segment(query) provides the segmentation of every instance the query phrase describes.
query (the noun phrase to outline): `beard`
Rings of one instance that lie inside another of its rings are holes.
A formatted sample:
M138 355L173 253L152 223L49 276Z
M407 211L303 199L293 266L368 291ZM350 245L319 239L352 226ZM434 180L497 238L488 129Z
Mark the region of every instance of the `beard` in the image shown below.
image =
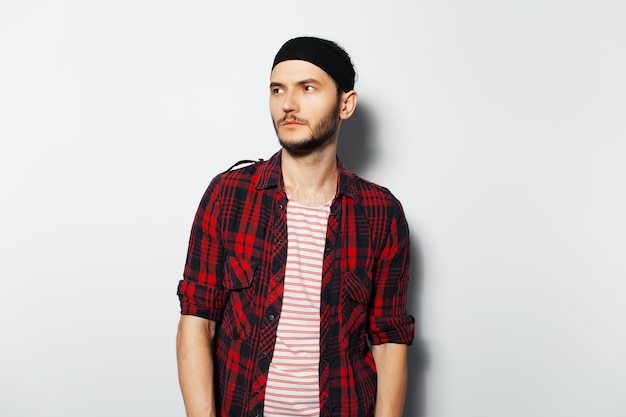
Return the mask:
M274 123L274 127L280 144L285 150L295 153L308 153L320 149L326 145L335 134L339 128L341 119L339 115L340 105L339 98L334 109L321 119L319 123L313 127L309 125L308 121L292 116L287 115ZM282 139L278 132L278 125L288 120L294 120L311 128L311 136L307 138L295 139L288 141Z

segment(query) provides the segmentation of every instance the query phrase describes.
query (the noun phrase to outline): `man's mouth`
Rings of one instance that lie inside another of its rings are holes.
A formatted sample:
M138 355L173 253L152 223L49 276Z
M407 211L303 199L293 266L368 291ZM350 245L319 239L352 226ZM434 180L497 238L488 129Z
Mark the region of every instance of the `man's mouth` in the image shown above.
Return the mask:
M296 119L288 119L280 121L279 125L282 126L291 126L302 125L306 125L306 122Z

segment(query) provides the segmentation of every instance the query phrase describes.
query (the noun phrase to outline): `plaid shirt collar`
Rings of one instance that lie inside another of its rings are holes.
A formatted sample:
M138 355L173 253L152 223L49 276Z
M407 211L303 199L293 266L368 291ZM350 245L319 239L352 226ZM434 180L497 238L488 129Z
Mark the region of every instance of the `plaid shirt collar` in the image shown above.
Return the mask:
M259 175L255 183L255 189L260 190L276 187L283 189L283 184L281 166L282 148L268 160L266 164L262 165ZM346 196L358 202L359 198L354 179L345 166L337 159L339 177L338 175L338 193Z

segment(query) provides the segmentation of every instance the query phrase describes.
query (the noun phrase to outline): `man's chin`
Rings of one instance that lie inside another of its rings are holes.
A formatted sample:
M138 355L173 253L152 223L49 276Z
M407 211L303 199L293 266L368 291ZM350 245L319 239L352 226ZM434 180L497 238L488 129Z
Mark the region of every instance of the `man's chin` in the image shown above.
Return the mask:
M293 154L302 155L306 155L322 149L327 145L328 145L329 141L325 141L313 139L297 141L285 140L279 138L279 142L283 149Z
M319 146L315 140L309 139L302 139L280 138L279 136L279 142L283 149L287 150L291 152L304 152L312 150Z

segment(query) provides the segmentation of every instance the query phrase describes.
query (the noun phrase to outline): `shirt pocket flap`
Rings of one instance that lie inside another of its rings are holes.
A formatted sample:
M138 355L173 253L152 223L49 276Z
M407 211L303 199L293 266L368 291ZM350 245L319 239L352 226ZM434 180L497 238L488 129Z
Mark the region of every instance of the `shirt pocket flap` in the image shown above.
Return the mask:
M370 300L372 285L371 273L365 270L355 270L344 273L343 278L346 297L361 304L368 304Z
M230 290L237 290L249 287L252 283L256 267L248 259L232 256L228 256L225 263L224 270L223 286Z

